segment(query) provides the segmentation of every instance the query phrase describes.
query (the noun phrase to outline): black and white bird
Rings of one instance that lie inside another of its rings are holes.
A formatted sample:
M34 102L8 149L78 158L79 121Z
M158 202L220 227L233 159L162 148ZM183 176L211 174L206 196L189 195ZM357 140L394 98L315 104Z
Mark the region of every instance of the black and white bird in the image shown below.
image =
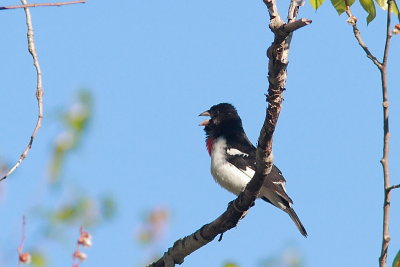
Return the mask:
M256 149L249 140L246 135L243 128L241 119L233 105L226 103L222 103L217 105L212 106L209 110L203 112L198 116L209 116L210 118L200 123L200 126L204 126L204 130L206 134L206 146L211 159L211 173L215 180L224 188L238 196L253 176L255 172L256 158ZM294 222L303 236L307 237L307 233L303 225L292 207L293 200L287 194L285 188L285 180L280 170L274 165L270 173L265 180L260 192L259 197L286 212Z

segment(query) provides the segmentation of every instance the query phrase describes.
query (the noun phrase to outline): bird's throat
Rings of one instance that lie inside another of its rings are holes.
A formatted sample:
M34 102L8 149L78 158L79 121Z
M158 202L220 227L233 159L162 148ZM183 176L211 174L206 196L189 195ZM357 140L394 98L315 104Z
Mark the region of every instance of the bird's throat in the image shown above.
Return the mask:
M212 137L208 137L206 140L206 144L207 150L210 156L211 156L212 148L214 139Z

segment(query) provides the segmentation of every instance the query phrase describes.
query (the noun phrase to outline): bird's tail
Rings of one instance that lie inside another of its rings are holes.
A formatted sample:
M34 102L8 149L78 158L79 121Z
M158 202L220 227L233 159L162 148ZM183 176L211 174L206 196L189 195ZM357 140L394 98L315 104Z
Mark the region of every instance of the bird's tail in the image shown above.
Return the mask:
M285 210L289 215L293 221L296 225L300 232L304 237L306 237L308 236L307 232L305 228L301 222L295 211L291 207L287 207Z

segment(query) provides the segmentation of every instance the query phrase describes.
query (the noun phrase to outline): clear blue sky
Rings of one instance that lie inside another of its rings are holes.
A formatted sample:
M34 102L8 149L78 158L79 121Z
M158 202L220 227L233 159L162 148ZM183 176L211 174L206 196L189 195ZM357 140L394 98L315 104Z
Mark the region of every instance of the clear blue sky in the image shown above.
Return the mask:
M266 9L262 1L152 1L124 1L115 2L105 1L90 1L86 4L54 8L31 8L37 47L43 72L45 115L43 126L26 161L1 187L0 225L7 238L0 236L0 250L17 248L19 242L21 218L37 200L45 179L44 175L49 159L50 145L55 135L54 112L59 106L68 104L77 89L84 87L93 91L95 104L94 117L81 148L68 160L66 177L78 183L90 194L99 195L109 191L118 201L118 214L114 221L94 230L94 245L88 252L90 259L81 266L131 266L143 260L143 250L134 243L133 235L144 211L162 205L169 207L172 213L170 227L160 249L166 249L178 238L185 236L217 217L234 196L220 188L213 180L209 171L209 158L205 148L203 130L198 125L201 119L197 115L216 103L229 102L237 106L250 140L256 142L264 116L267 66L266 49L272 41ZM232 260L243 266L258 266L261 259L278 253L288 246L299 250L306 267L376 266L380 250L383 196L381 167L379 163L382 149L382 117L379 72L357 45L344 15L339 17L328 1L316 13L307 2L299 15L312 19L313 24L296 32L292 42L285 100L274 141L275 162L287 178L287 191L294 201L294 207L309 233L309 238L303 238L287 215L270 205L259 202L236 228L225 234L222 242L215 241L185 259L185 266L220 266L226 260ZM0 135L1 158L11 163L19 156L32 130L36 116L34 92L35 76L30 57L26 50L26 28L23 10L0 11L0 25L2 34L0 55L2 124ZM393 36L389 67L390 110L392 139L390 157L392 181L400 184L400 147L399 36ZM377 18L366 28L365 15L357 3L354 10L367 45L380 59L383 51L385 14L379 9ZM400 246L400 192L394 192L392 200L390 263ZM58 258L53 266L69 266L74 239L62 246L42 246ZM19 1L1 1L2 5L15 4Z

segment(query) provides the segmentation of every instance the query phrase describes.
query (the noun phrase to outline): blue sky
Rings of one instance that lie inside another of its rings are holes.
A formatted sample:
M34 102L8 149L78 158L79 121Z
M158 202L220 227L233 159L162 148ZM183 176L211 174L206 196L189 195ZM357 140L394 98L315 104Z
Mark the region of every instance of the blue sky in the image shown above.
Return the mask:
M156 206L167 206L172 214L169 230L160 248L165 250L178 238L189 234L218 216L234 196L220 188L213 180L209 171L209 158L205 148L203 130L197 124L202 120L197 115L216 103L229 102L237 107L250 140L256 142L264 117L267 66L266 49L272 41L266 9L262 1L121 1L117 3L90 1L84 5L31 9L38 52L43 71L45 116L42 128L26 161L2 186L3 193L0 201L1 227L9 236L0 238L0 248L18 247L21 216L40 200L38 194L43 186L51 143L57 132L54 122L56 109L69 103L79 88L91 89L95 101L93 119L82 145L67 161L65 177L79 184L90 195L113 194L119 207L115 221L93 230L94 246L88 251L89 259L83 266L131 266L143 260L143 249L135 244L133 236L143 212ZM383 193L380 160L382 148L382 117L379 72L357 45L344 15L339 17L328 1L316 13L307 2L299 15L312 19L313 23L295 33L291 47L285 99L274 140L275 162L286 176L288 193L294 199L294 207L309 233L309 238L303 238L287 215L259 201L238 227L225 234L222 242L215 241L187 258L184 266L221 266L224 261L231 260L242 266L257 266L262 259L280 252L287 247L293 247L301 253L305 267L375 266L380 252ZM3 112L0 136L1 158L10 163L18 158L31 133L36 116L36 104L34 96L35 74L26 47L26 30L23 10L1 11L0 22L2 35L1 50L2 95L0 102ZM392 39L389 67L391 137L390 163L393 183L399 183L400 111L399 74L400 51L399 36ZM385 14L379 9L377 18L367 28L364 13L357 3L353 11L359 19L359 25L366 43L377 57L381 58L383 49ZM393 192L392 199L390 263L400 246L400 192ZM44 247L53 255L57 255L54 266L69 266L74 239L70 245ZM2 5L12 5L16 1L2 1ZM281 14L287 10L282 4Z

